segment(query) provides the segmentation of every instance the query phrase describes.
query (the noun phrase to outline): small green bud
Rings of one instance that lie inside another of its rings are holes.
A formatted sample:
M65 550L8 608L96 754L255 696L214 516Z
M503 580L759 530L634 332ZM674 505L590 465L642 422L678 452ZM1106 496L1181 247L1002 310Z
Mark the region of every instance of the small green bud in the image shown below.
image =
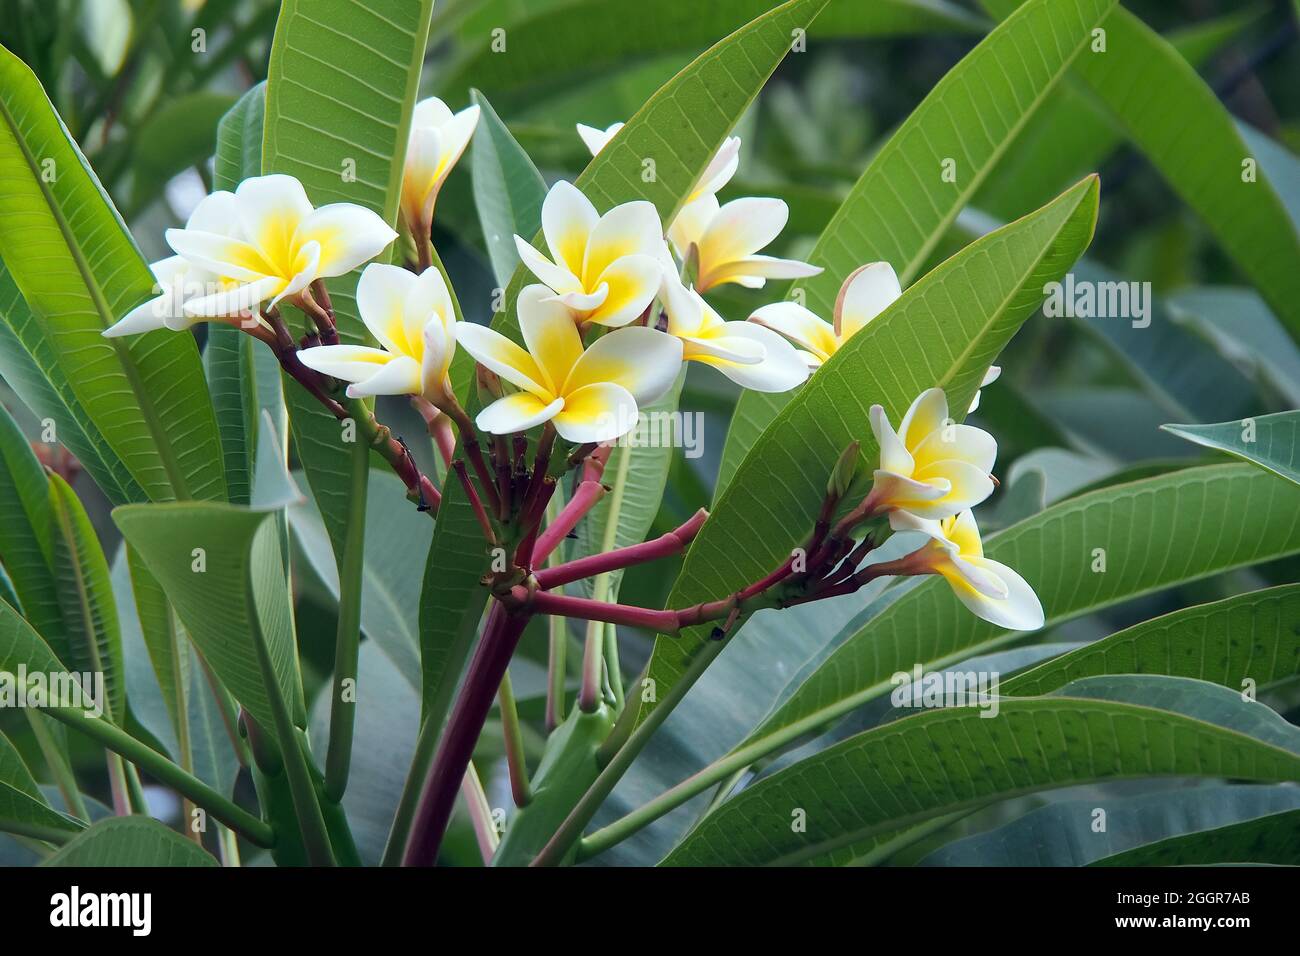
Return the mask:
M842 498L848 491L856 476L859 464L860 442L855 440L848 445L842 453L833 469L827 484L827 495L837 499Z

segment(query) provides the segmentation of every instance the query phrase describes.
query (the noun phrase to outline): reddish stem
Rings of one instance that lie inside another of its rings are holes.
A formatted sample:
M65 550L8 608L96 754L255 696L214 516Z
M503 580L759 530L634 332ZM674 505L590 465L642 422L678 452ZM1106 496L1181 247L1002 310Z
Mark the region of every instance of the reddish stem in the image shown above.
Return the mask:
M559 565L541 569L535 573L538 587L545 590L588 577L625 568L681 553L693 540L708 517L708 510L701 508L686 522L679 527L655 539L604 553L581 558Z
M536 567L545 563L546 559L576 526L582 518L593 509L606 492L605 487L598 481L583 481L558 515L538 538L534 547L532 557L532 566Z
M404 866L430 866L434 864L462 781L474 749L515 649L529 619L529 614L509 611L499 602L494 602L482 636L468 667L465 680L451 713L417 807L403 862Z
M451 467L461 483L473 510L480 527L489 543L494 543L496 539L490 520L478 495L468 475L463 460L457 459L451 463Z

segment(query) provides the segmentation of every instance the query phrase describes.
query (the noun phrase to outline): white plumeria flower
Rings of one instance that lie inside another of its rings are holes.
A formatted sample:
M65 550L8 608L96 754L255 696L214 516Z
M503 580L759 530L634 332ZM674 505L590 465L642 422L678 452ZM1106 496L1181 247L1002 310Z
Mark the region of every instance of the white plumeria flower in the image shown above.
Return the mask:
M416 103L413 111L407 153L404 166L401 202L404 216L412 228L426 226L432 222L433 209L441 186L465 150L475 131L480 114L480 107L474 104L454 114L443 101L434 96Z
M994 487L990 474L997 455L996 439L977 427L955 423L949 416L946 395L940 387L922 391L904 416L897 432L893 430L881 405L872 405L869 411L871 426L880 449L880 461L870 495L876 512L887 511L904 511L921 518L942 519L977 505L989 497Z
M973 397L970 405L967 411L967 415L969 415L977 410L979 406L981 397L981 389L991 384L999 378L1002 370L999 366L994 365L989 367L981 382L980 389L977 389Z
M517 234L514 240L523 262L573 313L574 318L613 327L626 325L644 312L658 293L663 272L658 256L663 247L662 226L655 205L641 200L618 205L600 217L592 203L573 185L561 180L550 189L543 203L541 215L544 236L553 259L548 259Z
M762 392L785 392L807 380L809 369L796 350L780 336L756 324L739 321L725 321L695 290L688 288L670 270L665 270L661 299L667 319L667 332L682 340L684 359L715 367L739 386Z
M431 266L418 276L401 267L373 262L364 270L358 284L356 299L360 317L382 348L343 344L313 347L299 352L300 361L309 368L349 383L346 394L353 398L376 395L421 395L436 407L447 407L455 400L447 374L455 351L455 315L450 293L440 272Z
M573 443L609 442L635 427L640 407L661 397L675 381L682 364L682 346L678 338L641 326L614 330L600 337L584 351L580 335L568 310L544 285L526 286L518 296L518 319L527 350L491 329L465 322L456 326L456 340L483 366L521 390L495 401L480 412L476 421L480 429L495 434L509 434L523 431L551 421L561 437Z
M680 258L685 262L694 255L697 267L696 287L701 293L724 283L736 283L748 288L761 288L769 278L780 279L802 278L818 274L823 269L803 262L757 254L760 250L776 239L788 220L788 206L780 199L750 197L735 199L722 206L710 192L687 204L673 222L668 234Z
M833 324L825 322L804 306L794 302L777 302L761 308L751 315L750 320L780 333L801 347L803 356L810 366L818 367L901 295L900 284L892 267L887 262L875 262L863 266L853 272L842 286L836 302Z
M192 265L223 278L225 288L184 302L185 313L199 317L226 316L249 310L270 299L272 306L282 298L298 294L316 279L343 275L379 254L398 235L375 213L352 203L333 203L313 209L300 182L292 176L277 174L247 179L241 183L229 201L223 201L224 229L168 229L166 242Z
M710 161L696 186L688 196L685 203L687 205L703 196L716 194L731 180L738 168L741 142L740 137L728 137ZM578 134L593 156L597 155L624 126L623 122L616 122L603 130L582 124L577 124Z
M1005 629L1026 631L1039 629L1044 625L1045 617L1041 603L1033 589L1017 572L1003 564L984 557L979 531L971 511L966 510L937 522L902 514L895 525L899 530L915 530L930 535L931 541L910 559L943 576L951 586L956 597L978 617Z
M102 333L106 337L116 337L141 333L163 328L178 332L205 320L203 316L186 313L185 301L238 284L210 271L196 266L183 257L175 255L151 264L159 295L137 307ZM238 223L234 210L235 195L227 191L219 191L202 198L186 222L186 230L224 234ZM232 316L232 320L247 316Z

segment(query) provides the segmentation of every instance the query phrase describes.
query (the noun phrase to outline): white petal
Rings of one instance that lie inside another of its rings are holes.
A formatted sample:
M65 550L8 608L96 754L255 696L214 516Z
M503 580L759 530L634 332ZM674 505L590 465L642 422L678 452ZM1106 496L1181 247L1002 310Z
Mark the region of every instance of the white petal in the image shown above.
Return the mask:
M406 301L417 281L415 276L405 268L383 263L372 263L363 270L356 289L356 304L361 319L373 337L390 353L403 354L414 357L420 354L415 348L404 320ZM422 332L422 327L416 330L416 336Z
M447 386L447 377L451 362L455 353L455 339L450 327L439 318L435 317L428 322L423 332L422 383L422 390L425 397L436 404L445 398L450 398Z
M412 128L439 128L452 119L453 114L449 107L439 97L429 97L416 103L413 109L411 123Z
M579 292L567 292L551 297L556 301L564 304L578 318L585 319L605 302L609 294L609 286L601 283L593 293L587 294Z
M914 469L914 462L911 455L897 433L893 429L881 405L875 404L869 408L869 420L875 438L880 450L880 469L904 476L910 476Z
M625 124L618 121L603 130L579 123L577 129L579 135L590 152L594 156L600 152Z
M728 137L713 157L701 177L699 184L693 192L692 197L706 193L715 194L727 184L738 169L741 141L739 137Z
M494 330L469 322L457 322L454 331L456 341L478 362L507 381L520 388L551 400L555 395L544 386L545 375L529 353L512 341Z
M444 180L466 149L476 129L481 110L476 103L456 113L440 130L443 151L440 163L439 177Z
M541 214L543 232L554 262L576 276L582 276L584 259L590 235L600 218L593 204L571 183L561 180L553 185L544 199ZM550 284L544 276L539 275L543 282Z
M937 429L911 449L916 468L920 469L930 462L953 459L969 462L984 472L991 472L996 461L997 447L995 438L990 434L974 426L962 424L954 424Z
M137 334L167 327L167 320L172 319L176 310L174 298L169 292L139 305L101 333L104 337L111 338Z
M582 293L581 281L578 276L563 266L553 263L520 236L514 235L515 245L524 264L539 280L558 294Z
M621 327L641 316L652 303L662 285L663 268L659 259L653 255L635 254L619 258L600 274L598 284L607 288L607 294L599 305L589 311L587 319L611 327Z
M950 423L946 395L941 388L932 388L924 391L915 399L904 416L897 433L908 448L913 448L932 432Z
M824 269L801 261L760 255L754 255L716 265L706 273L701 259L701 285L705 288L727 283L735 283L750 288L763 288L767 279L784 279L803 278L819 274Z
M684 205L673 221L668 232L668 237L681 259L685 261L688 256L690 245L700 245L710 224L719 211L719 202L713 194L708 193Z
M707 228L701 247L702 267L705 260L712 266L749 257L772 242L786 225L789 213L787 204L779 199L746 197L733 200L721 206Z
M971 564L997 577L1005 587L1007 592L1006 598L999 600L955 586L954 593L975 615L1000 627L1012 630L1029 631L1041 628L1046 621L1041 603L1031 586L1014 570L998 562L983 558L965 559Z
M318 346L299 351L298 357L305 366L326 375L351 383L361 382L372 376L394 359L393 353L366 346L342 345Z
M354 398L376 395L409 395L422 393L422 371L420 363L408 356L402 355L393 358L377 370L374 375L348 387L347 395Z
M901 287L891 264L882 261L864 265L851 274L842 286L836 301L834 327L841 341L848 339L898 298L901 294Z
M777 332L806 349L820 361L824 361L835 352L837 346L832 327L805 307L795 302L784 301L769 304L758 309L749 317L749 321Z
M243 237L242 228L239 221L238 204L234 193L227 191L217 191L203 198L191 213L184 228L191 230Z
M662 246L663 230L657 210L651 202L639 200L618 205L608 211L591 229L586 245L581 274L585 285L590 289L595 282L603 280L605 272L618 260L636 254L657 257Z
M517 316L526 348L546 377L545 384L548 390L557 395L583 351L583 344L572 314L566 305L555 299L548 288L538 283L521 289L517 301Z
M312 213L312 206L300 181L291 175L273 174L245 179L236 189L236 207L244 235L274 262L280 251L288 248L300 223Z
M283 297L296 295L307 287L313 281L321 275L319 264L321 253L321 245L313 240L301 245L294 265L297 270L284 287L272 299L270 305L274 306Z
M998 380L1002 371L1001 367L992 364L987 370L981 382L981 387L987 386Z
M914 471L912 477L917 481L933 484L938 483L948 486L948 491L941 497L923 504L905 503L900 505L922 517L935 518L944 518L976 506L986 500L993 492L994 486L988 473L967 462L955 460L946 460L928 464Z
M316 209L299 226L295 241L300 244L315 240L321 247L319 274L325 277L339 276L347 273L380 254L397 237L397 233L379 216L370 210L352 203L332 203Z
M552 419L564 408L564 402L561 398L545 404L530 393L516 393L497 400L482 410L476 418L477 428L492 434L510 434L527 430Z
M601 382L587 385L565 396L563 410L555 415L554 422L559 435L569 442L582 443L611 441L630 431L636 424L639 414L636 400L626 389L612 382Z
M180 229L168 229L165 233L165 239L173 250L192 264L218 276L245 282L253 281L272 274L274 270L257 249L248 243L222 234Z
M663 267L659 297L668 320L668 332L679 337L687 337L697 335L705 325L706 304L698 293L684 285L675 271Z
M614 330L596 340L579 358L562 389L567 401L573 392L588 385L608 382L617 384L630 393L637 404L646 405L654 402L673 385L681 368L683 350L681 341L673 336L641 326Z
M409 338L413 341L425 334L425 329L435 316L445 328L450 330L456 322L455 311L450 291L442 274L437 267L431 266L418 276L410 287L403 305L404 320Z
M761 392L776 393L788 391L803 383L809 376L808 365L787 341L776 333L759 325L745 322L727 322L725 335L719 337L722 341L748 340L765 349L762 361L756 364L742 364L713 360L704 360L742 387Z
M233 315L256 308L259 304L273 297L286 285L285 280L277 276L269 276L206 296L189 299L184 303L184 311L187 315L208 318Z

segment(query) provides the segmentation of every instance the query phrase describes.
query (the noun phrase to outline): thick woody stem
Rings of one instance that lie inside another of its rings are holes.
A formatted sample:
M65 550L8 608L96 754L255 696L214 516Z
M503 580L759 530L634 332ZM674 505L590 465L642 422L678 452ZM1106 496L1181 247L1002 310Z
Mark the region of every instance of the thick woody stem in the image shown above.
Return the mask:
M439 848L475 744L481 732L517 644L529 620L529 614L509 611L499 602L494 602L478 646L469 664L464 683L451 713L435 758L430 768L414 819L403 862L407 866L431 866L436 862Z
M538 589L546 590L584 578L637 565L681 553L689 546L708 517L708 510L701 508L686 522L676 529L652 540L603 553L580 558L563 564L541 569L535 573Z

